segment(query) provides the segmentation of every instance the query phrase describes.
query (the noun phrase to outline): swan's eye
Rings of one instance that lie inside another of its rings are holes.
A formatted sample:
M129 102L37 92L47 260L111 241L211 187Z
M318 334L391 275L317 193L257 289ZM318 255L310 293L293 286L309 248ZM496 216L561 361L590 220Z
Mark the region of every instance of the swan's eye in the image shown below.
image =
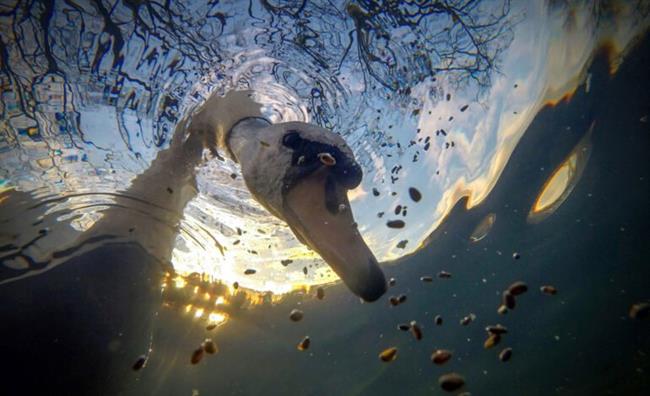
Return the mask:
M318 156L319 160L326 166L332 166L336 165L336 158L329 153L325 152L323 153L319 153Z
M284 146L295 150L299 147L303 139L302 139L297 131L292 130L285 134L283 138L282 143Z

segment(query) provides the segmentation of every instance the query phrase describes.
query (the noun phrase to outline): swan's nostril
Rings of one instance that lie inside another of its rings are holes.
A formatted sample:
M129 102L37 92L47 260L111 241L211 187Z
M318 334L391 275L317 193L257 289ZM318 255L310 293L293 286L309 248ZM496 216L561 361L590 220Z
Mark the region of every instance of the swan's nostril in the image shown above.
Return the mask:
M326 166L332 166L336 165L336 159L330 153L324 152L326 153L319 153L318 156L319 160Z

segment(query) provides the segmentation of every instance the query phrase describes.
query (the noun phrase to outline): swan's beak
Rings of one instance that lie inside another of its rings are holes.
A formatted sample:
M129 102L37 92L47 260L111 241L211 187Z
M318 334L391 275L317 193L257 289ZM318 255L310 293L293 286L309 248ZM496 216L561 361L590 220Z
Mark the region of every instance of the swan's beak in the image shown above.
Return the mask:
M356 226L347 196L347 188L341 182L341 178L334 174L331 167L323 166L301 179L285 194L284 207L284 214L286 221L299 239L319 254L331 267L354 293L366 301L375 301L386 292L386 281L376 259L362 238Z

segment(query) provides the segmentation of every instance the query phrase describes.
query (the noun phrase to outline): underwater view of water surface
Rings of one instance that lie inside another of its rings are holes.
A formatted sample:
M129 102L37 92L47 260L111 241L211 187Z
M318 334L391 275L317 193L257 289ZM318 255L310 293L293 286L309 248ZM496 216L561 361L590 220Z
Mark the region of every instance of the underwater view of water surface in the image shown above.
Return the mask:
M650 0L521 1L499 0L376 1L366 0L165 0L5 0L0 3L0 348L3 361L0 394L69 395L650 395L650 59Z

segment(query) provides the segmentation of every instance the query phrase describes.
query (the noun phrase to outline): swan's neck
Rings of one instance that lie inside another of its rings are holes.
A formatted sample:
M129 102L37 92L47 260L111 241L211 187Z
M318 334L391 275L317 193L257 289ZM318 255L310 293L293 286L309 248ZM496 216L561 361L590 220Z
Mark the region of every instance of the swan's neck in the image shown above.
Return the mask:
M272 124L267 120L260 117L247 117L237 122L233 127L226 139L227 146L230 153L235 161L242 164L242 159L248 159L257 158L260 150L270 143L264 140L264 135L260 130Z

